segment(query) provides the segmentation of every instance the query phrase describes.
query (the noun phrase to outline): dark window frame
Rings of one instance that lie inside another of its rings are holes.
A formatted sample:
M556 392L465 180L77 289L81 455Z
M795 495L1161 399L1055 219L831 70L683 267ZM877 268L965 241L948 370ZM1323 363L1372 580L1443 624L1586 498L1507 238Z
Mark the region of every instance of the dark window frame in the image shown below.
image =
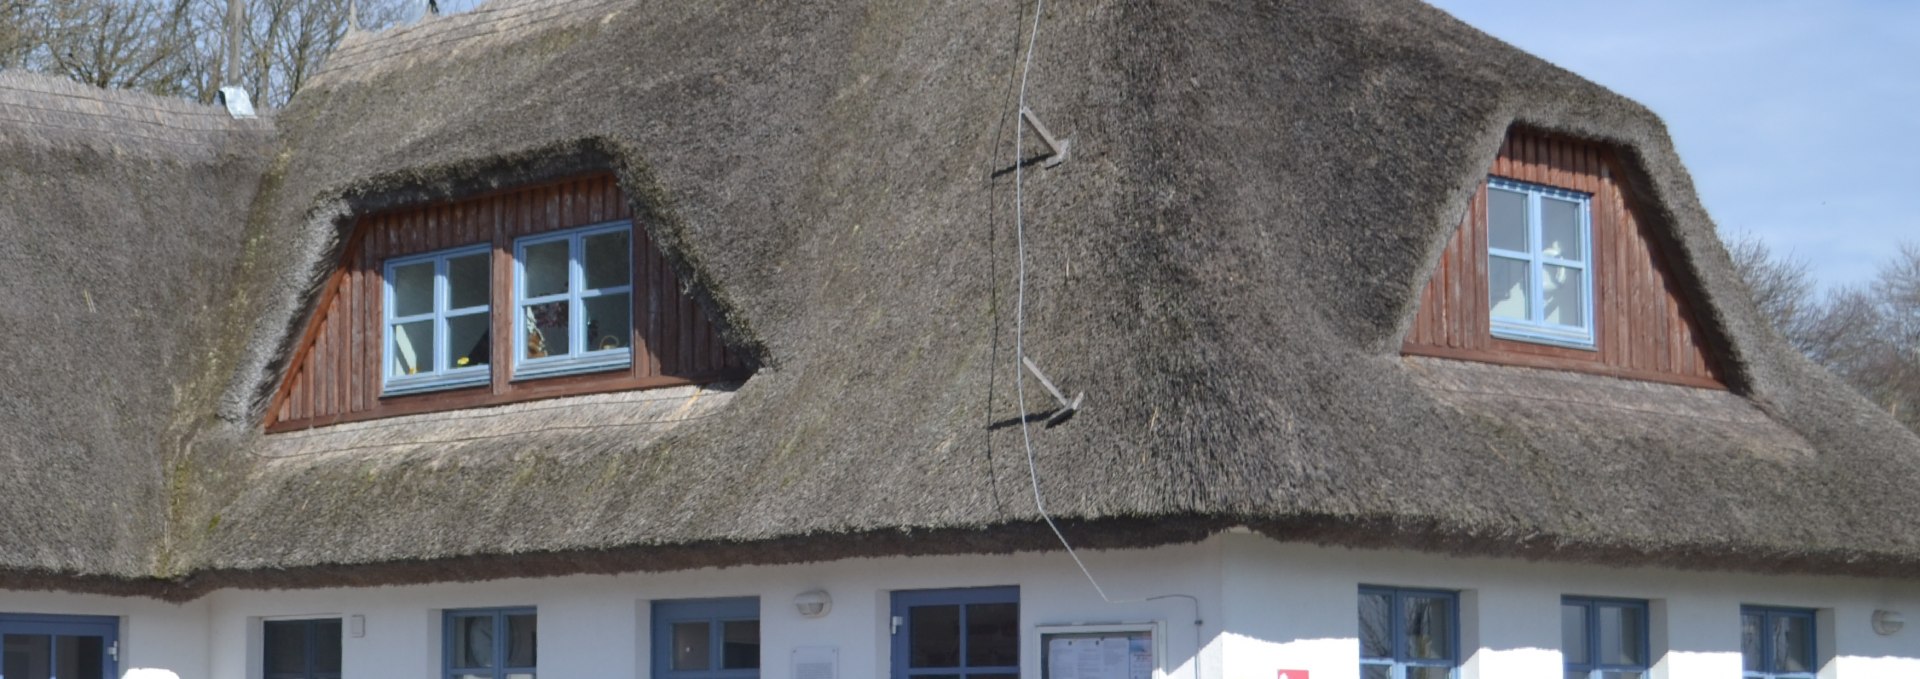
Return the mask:
M652 676L656 679L757 679L765 660L764 655L757 656L752 668L726 668L725 623L751 621L757 624L760 620L760 603L757 597L731 598L655 600L651 608L652 640ZM673 668L672 634L675 623L708 623L708 668L682 670ZM760 637L756 636L756 652L764 650L759 644Z
M341 679L342 669L329 672L318 669L315 652L318 641L325 632L322 628L328 623L333 624L335 636L343 634L341 618L308 618L304 619L275 619L262 621L262 639L261 670L263 679ZM271 667L272 637L277 627L296 627L303 640L303 669L297 673L274 672ZM344 654L343 644L336 642L335 650ZM336 658L336 667L344 658Z
M1583 672L1591 679L1601 679L1611 672L1649 672L1652 665L1651 652L1650 603L1645 600L1618 598L1571 596L1564 596L1561 605L1582 607L1586 628L1587 661L1582 663L1577 663L1569 659L1564 662L1566 673ZM1600 634L1599 611L1602 606L1616 607L1634 611L1639 622L1639 633L1635 641L1642 664L1610 664L1597 662Z
M1743 605L1740 610L1743 627L1746 616L1757 615L1761 617L1760 670L1746 670L1745 644L1742 642L1742 678L1747 679L1816 679L1819 673L1820 661L1818 611L1814 609L1772 606ZM1774 642L1771 635L1766 633L1773 621L1782 618L1804 619L1807 625L1808 636L1806 664L1813 669L1803 672L1788 672L1772 666L1774 657Z
M1461 660L1460 591L1448 590L1362 585L1357 592L1361 596L1372 595L1387 596L1391 602L1388 614L1390 625L1389 635L1393 648L1391 657L1367 657L1363 646L1359 660L1362 677L1368 665L1390 667L1393 679L1404 679L1408 667L1428 667L1447 668L1449 677L1458 679ZM1407 650L1407 631L1403 620L1404 602L1413 597L1445 599L1448 603L1448 623L1450 635L1448 642L1448 657L1444 659L1431 659L1413 658Z
M442 677L449 679L465 675L492 675L492 679L506 679L510 675L523 675L538 678L538 628L537 609L533 607L500 607L487 608L449 609L442 612ZM483 668L455 668L455 619L470 617L491 617L494 632L491 644L492 666ZM507 632L507 617L521 615L535 615L534 652L534 664L530 666L507 666L506 661L509 655L510 636Z

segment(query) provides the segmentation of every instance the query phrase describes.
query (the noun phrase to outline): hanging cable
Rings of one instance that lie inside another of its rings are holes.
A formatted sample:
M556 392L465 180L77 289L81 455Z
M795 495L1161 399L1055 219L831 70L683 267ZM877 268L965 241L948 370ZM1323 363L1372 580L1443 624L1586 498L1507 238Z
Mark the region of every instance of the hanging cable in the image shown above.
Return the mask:
M1143 603L1171 599L1184 599L1192 606L1195 629L1194 677L1200 677L1200 648L1204 645L1200 631L1202 624L1199 599L1193 595L1171 594L1132 599L1115 599L1109 596L1048 512L1040 486L1036 451L1031 434L1024 388L1025 378L1021 368L1026 360L1024 349L1024 311L1027 280L1027 263L1024 233L1023 161L1025 124L1016 120L1014 163L1016 247L1017 267L1014 380L1020 424L1034 502L1039 514L1102 600L1109 604ZM1034 14L1020 75L1015 116L1027 110L1025 96L1045 0L1035 0Z

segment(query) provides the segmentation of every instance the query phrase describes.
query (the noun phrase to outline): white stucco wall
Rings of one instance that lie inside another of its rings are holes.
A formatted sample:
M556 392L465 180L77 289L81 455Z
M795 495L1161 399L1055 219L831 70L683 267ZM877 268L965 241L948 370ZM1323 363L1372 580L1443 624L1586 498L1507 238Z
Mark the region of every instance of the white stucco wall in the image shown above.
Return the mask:
M889 591L1005 585L1019 585L1023 631L1022 676L1039 677L1037 624L1161 622L1170 665L1163 661L1166 679L1194 679L1191 660L1196 642L1192 605L1183 600L1112 604L1103 602L1063 552L1037 555L861 559L795 566L712 569L679 573L588 576L420 586L302 591L226 591L209 596L211 664L206 675L216 679L258 679L261 619L365 616L365 637L343 640L343 674L349 678L434 677L440 672L440 611L450 608L533 606L539 610L539 674L542 679L641 677L648 676L650 602L655 599L758 596L761 602L762 679L789 679L793 648L836 647L842 679L887 677ZM1203 616L1219 611L1219 557L1215 543L1173 548L1082 554L1112 598L1125 599L1164 594L1186 594L1200 598ZM820 619L801 618L791 602L796 595L817 588L832 595L831 613ZM1217 627L1207 626L1205 635L1215 639Z
M1163 679L1275 679L1278 669L1309 670L1312 679L1357 679L1356 591L1361 584L1453 590L1461 592L1463 679L1560 677L1559 604L1564 594L1650 600L1655 679L1735 679L1740 676L1738 612L1742 603L1818 609L1823 679L1920 678L1920 623L1891 637L1874 634L1870 621L1875 608L1901 611L1920 620L1920 585L1849 578L1781 577L1549 564L1499 559L1464 559L1397 551L1362 551L1278 543L1255 535L1231 532L1197 545L1082 554L1114 599L1181 593L1198 597L1203 624L1196 635L1192 605L1183 599L1115 604L1103 603L1065 554L865 559L790 566L351 589L218 592L190 604L39 592L0 592L0 612L105 615L122 618L123 676L129 679L258 679L262 619L361 616L365 635L343 639L343 668L348 679L439 676L443 609L530 605L538 608L540 676L544 679L648 677L650 601L657 599L758 596L760 603L764 679L791 679L791 653L798 647L835 647L844 679L888 676L888 593L898 590L1010 585L1021 587L1022 677L1039 679L1042 656L1035 626L1068 623L1159 623ZM795 595L816 588L832 594L833 612L821 619L803 619L790 604Z
M1818 626L1823 679L1885 679L1920 676L1920 625L1883 637L1871 630L1871 615L1876 608L1920 614L1920 585L1861 579L1747 575L1554 564L1502 559L1465 559L1409 552L1349 550L1280 543L1244 533L1221 536L1226 634L1220 644L1233 677L1272 678L1278 669L1308 669L1313 679L1358 679L1357 590L1362 584L1460 591L1461 595L1462 679L1561 676L1559 612L1561 597L1570 595L1650 600L1652 679L1738 679L1741 675L1739 612L1743 604L1808 608L1820 611Z

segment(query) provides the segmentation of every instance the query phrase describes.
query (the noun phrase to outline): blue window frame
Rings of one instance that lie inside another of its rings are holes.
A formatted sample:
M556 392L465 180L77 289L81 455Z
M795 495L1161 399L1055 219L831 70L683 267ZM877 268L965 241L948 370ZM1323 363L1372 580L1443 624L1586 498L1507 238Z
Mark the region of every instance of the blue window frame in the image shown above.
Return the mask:
M515 242L515 379L613 369L632 365L632 323L631 222L623 221L521 238Z
M118 676L118 619L114 617L29 614L0 614L0 647L5 649L0 656L0 677L57 677L61 679L110 679Z
M337 619L310 619L306 620L272 620L263 622L263 679L341 679L341 621Z
M892 593L891 609L892 623L892 679L915 677L940 677L944 679L1013 679L1019 677L1020 650L1019 588L1005 587L900 591Z
M1564 597L1562 603L1562 652L1565 664L1565 679L1643 679L1650 666L1648 608L1646 601L1582 597Z
M757 598L741 598L656 601L652 606L652 676L656 679L758 679L761 662L760 651L759 602Z
M1743 677L1750 679L1813 679L1818 673L1818 657L1816 645L1816 611L1805 609L1753 606L1742 606L1742 634Z
M482 244L387 260L384 269L383 327L387 338L383 352L383 394L388 396L485 384L489 381L491 279L490 246Z
M1492 334L1500 338L1588 349L1595 349L1590 194L1495 177L1490 179L1487 194L1489 314Z
M1450 591L1364 586L1359 589L1358 611L1360 646L1360 672L1362 679L1453 679L1458 665L1459 649L1458 594Z
M537 672L537 616L534 607L513 608L448 610L444 615L443 669L446 679L535 679Z

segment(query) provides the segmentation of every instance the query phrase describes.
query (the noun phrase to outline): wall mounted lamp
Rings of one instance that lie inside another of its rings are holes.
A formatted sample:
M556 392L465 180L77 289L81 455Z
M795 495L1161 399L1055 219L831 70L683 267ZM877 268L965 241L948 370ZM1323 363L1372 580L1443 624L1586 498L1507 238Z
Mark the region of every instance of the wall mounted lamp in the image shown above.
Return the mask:
M826 616L831 609L832 603L830 595L823 590L811 590L797 595L793 602L796 609L801 616L807 618L818 618Z
M1873 630L1878 634L1884 636L1890 636L1900 631L1904 626L1904 618L1902 614L1896 611L1882 610L1874 610L1871 620Z

